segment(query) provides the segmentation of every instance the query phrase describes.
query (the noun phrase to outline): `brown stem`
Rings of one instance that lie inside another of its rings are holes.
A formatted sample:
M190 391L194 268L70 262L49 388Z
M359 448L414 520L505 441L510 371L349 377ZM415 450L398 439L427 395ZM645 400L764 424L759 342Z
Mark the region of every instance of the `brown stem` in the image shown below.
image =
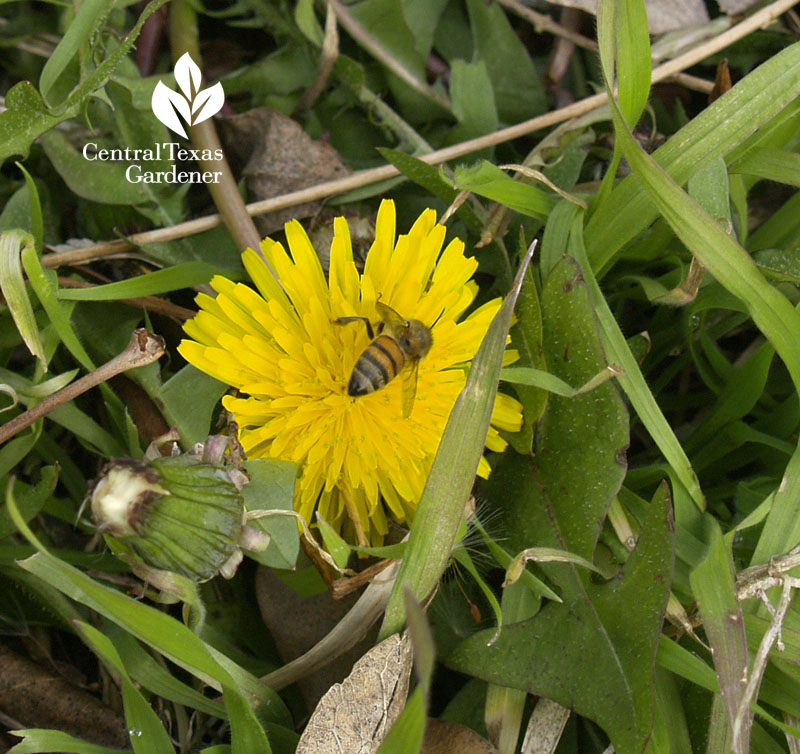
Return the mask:
M228 163L224 156L215 127L211 119L189 127L189 134L193 146L202 150L209 150L211 154L223 154L223 160L208 160L198 159L201 170L220 174L219 182L206 184L210 194L237 246L241 250L248 248L260 251L260 235L246 209ZM187 51L199 66L201 59L196 14L188 0L175 0L170 7L170 39L172 56L174 63Z
M333 8L340 24L358 43L362 47L393 73L425 98L437 104L449 112L451 108L451 104L448 98L422 81L399 61L374 37L359 23L346 7L338 0L327 0L329 6Z
M563 39L567 40L581 47L591 50L597 50L597 43L593 40L558 23L548 15L537 12L516 0L497 0L499 4L504 6L522 18L530 22L537 33L548 32Z
M313 106L324 89L332 72L339 53L339 39L336 16L332 6L328 5L326 19L324 37L317 73L315 78L302 94L293 112L293 117L303 118Z
M0 444L11 438L59 406L70 401L95 386L125 371L152 363L162 356L165 350L164 340L159 336L153 335L143 328L134 330L127 348L92 372L77 380L61 390L47 397L35 406L0 426Z
M472 139L424 155L419 158L430 165L440 164L558 124L582 115L606 104L607 96L603 91L559 109L486 135ZM210 215L173 226L131 235L129 243L123 240L108 241L79 249L42 255L42 264L47 268L93 260L132 249L134 245L171 241L215 228L221 224L220 215ZM684 70L768 24L795 4L799 0L777 0L720 35L653 69L651 82L656 83L674 78ZM391 164L371 169L363 170L341 178L324 182L308 188L246 205L247 212L252 216L276 211L322 199L398 176L401 172Z
M138 297L115 299L116 302L144 309L151 312L172 317L181 321L193 318L197 312L178 305L158 296L147 295ZM87 282L59 276L58 281L60 287L85 288L97 287Z

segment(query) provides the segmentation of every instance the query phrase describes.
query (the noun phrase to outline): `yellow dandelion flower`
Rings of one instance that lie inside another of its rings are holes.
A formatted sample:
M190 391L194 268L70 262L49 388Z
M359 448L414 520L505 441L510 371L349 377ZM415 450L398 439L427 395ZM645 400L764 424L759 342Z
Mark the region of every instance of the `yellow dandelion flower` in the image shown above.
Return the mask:
M178 350L192 365L240 391L243 397L225 396L223 406L232 413L240 429L240 440L248 456L280 458L298 462L300 470L295 492L295 509L310 523L315 509L348 539L380 543L388 530L388 515L400 523L411 522L450 412L466 380L465 366L471 361L502 301L492 300L458 321L476 297L477 286L471 279L477 267L476 259L465 257L463 241L454 238L442 251L446 232L431 208L421 214L407 235L396 238L394 202L385 200L379 208L374 239L361 276L354 263L349 230L344 217L335 220L328 279L306 233L296 220L285 225L291 258L281 244L266 238L260 248L275 273L276 279L255 251L247 249L241 259L258 291L217 275L210 283L218 296L198 295L199 314L184 327L191 340L183 340ZM409 417L403 417L403 379L398 377L370 394L355 397L348 396L348 383L355 363L371 341L364 323L341 324L339 317L363 317L376 324L382 320L375 305L379 300L406 318L419 320L432 330L433 345L419 362L416 399ZM515 431L522 425L521 405L509 396L498 393L486 446L498 452L507 446L496 429ZM488 476L489 464L483 459L478 473ZM508 351L507 362L516 357Z

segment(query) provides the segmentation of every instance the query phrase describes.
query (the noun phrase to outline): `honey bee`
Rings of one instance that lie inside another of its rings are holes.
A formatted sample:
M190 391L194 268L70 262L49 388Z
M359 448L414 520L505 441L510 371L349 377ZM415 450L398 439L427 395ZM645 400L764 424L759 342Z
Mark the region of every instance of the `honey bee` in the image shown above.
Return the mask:
M340 317L335 321L340 325L362 320L366 325L371 342L355 362L348 386L348 394L354 397L363 396L383 388L398 375L402 373L403 385L403 416L407 418L411 413L415 399L419 362L429 351L433 343L432 330L419 320L402 318L395 310L377 301L376 307L381 320L377 327L377 338L369 320L364 317Z

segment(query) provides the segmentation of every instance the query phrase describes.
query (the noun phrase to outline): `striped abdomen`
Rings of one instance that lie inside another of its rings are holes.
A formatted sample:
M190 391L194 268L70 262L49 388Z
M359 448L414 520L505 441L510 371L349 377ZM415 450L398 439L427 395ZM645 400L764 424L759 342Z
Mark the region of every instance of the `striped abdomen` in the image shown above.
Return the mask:
M383 388L388 383L401 371L405 363L405 355L395 341L387 335L383 334L377 337L364 351L355 364L348 386L348 395L353 396L362 396Z

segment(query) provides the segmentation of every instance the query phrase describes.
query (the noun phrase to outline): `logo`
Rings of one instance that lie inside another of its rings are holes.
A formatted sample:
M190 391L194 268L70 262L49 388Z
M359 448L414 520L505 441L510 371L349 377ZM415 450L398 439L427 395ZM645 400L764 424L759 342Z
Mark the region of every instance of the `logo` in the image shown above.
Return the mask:
M188 137L181 119L190 126L203 122L218 112L222 108L224 101L224 92L220 82L204 90L200 90L202 76L199 68L187 52L176 63L174 73L180 92L172 90L162 82L158 82L151 99L152 112L166 127L187 139Z

